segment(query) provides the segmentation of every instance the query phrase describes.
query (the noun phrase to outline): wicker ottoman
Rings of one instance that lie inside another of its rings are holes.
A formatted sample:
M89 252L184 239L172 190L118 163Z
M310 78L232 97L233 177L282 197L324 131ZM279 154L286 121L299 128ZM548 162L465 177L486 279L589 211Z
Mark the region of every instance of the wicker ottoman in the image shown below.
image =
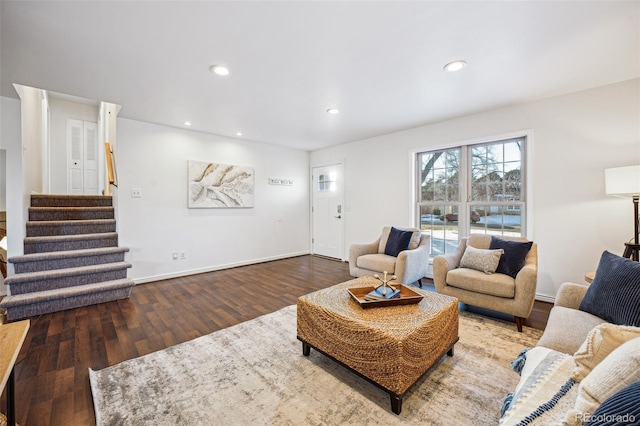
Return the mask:
M453 348L458 339L458 304L456 298L413 288L425 298L417 304L364 309L350 297L347 288L373 286L380 282L370 277L356 279L300 297L297 303L297 338L302 341L304 355L308 355L313 348L355 372L362 377L389 393L392 411L399 415L402 408L402 398L409 388L432 366L445 354L453 356Z

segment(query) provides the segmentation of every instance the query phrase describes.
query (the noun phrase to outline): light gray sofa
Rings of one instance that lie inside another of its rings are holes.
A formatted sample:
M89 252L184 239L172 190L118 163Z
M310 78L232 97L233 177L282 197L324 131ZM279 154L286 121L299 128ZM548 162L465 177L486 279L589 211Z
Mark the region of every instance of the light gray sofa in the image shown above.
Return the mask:
M397 257L389 256L384 253L391 227L384 227L380 236L376 241L365 244L351 244L349 255L349 265L350 275L355 277L370 276L386 271L390 274L394 274L397 278L394 282L405 285L417 282L421 284L420 280L426 275L430 253L430 236L422 233L417 228L396 228L405 231L412 231L414 234L407 250L401 251Z
M505 411L500 421L500 426L508 426L524 424L577 426L585 423L598 407L626 386L640 380L640 328L614 325L592 314L579 310L579 306L589 287L585 284L565 283L560 286L544 332L536 347L524 350L512 364L521 375L520 381L514 391L505 398Z
M585 284L570 283L568 282L561 285L558 291L554 305L550 312L549 318L543 335L536 346L543 346L561 352L572 355L580 346L584 341L587 335L594 327L607 321L589 313L579 310L579 306L589 287Z

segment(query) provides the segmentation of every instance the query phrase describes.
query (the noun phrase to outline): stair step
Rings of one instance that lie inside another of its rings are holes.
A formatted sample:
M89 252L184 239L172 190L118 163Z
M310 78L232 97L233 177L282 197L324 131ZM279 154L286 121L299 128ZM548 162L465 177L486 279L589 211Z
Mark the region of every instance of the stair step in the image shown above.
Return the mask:
M114 207L29 207L29 221L50 221L83 220L114 219Z
M103 219L99 220L78 220L56 221L30 221L26 223L26 237L47 236L72 235L115 232L116 228L116 221L113 219Z
M112 196L90 195L67 195L45 194L38 194L36 195L31 195L31 207L85 207L108 206L112 206Z
M128 268L133 266L127 262L117 262L114 263L44 271L16 274L7 277L4 282L9 287L12 295L16 295L83 285L126 278Z
M127 277L127 271L132 265L124 261L128 248L119 248L112 197L95 195L57 195L37 194L31 196L31 203L24 241L24 255L12 257L8 260L14 264L16 273L4 281L11 295L0 300L0 308L6 309L9 321L42 314L115 300L128 298L135 283Z
M29 254L47 252L63 251L107 247L116 247L118 244L118 235L115 231L110 233L87 234L73 235L34 237L26 237L24 240L24 253Z
M62 251L42 253L36 253L19 256L15 256L8 259L9 262L13 263L16 274L26 273L58 269L87 266L110 263L120 262L124 261L125 254L130 249L123 247L106 247L91 249Z
M42 291L26 294L6 296L0 302L0 308L7 309L7 319L11 321L43 314L116 300L129 298L132 288L135 284L131 278L121 279L59 289Z

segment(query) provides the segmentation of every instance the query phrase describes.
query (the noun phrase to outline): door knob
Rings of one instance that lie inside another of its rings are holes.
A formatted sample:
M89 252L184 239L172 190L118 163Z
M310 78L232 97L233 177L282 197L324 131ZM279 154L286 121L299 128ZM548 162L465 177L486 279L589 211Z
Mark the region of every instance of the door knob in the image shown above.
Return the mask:
M341 215L337 215L339 216L334 216L334 218L336 218L341 219Z

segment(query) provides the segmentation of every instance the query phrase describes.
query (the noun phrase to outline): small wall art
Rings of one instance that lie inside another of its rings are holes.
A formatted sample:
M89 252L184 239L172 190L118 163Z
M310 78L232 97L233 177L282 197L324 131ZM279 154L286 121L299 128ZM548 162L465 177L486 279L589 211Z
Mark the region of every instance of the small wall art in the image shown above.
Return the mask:
M254 178L254 172L252 167L188 160L188 208L253 208Z

